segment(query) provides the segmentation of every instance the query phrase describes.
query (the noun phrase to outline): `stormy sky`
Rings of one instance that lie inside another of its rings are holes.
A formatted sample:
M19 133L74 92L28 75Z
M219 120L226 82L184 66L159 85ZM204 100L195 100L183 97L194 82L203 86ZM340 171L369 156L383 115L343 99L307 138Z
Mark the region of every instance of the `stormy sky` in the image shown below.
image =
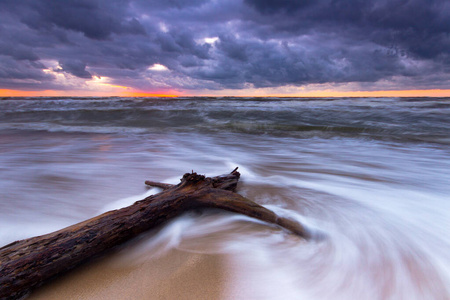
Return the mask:
M306 87L367 90L416 89L448 89L450 81L450 0L183 0L19 0L0 0L0 89L25 90L85 90L126 88L137 91L177 91L190 94L211 92L223 90L233 91L265 89L280 90Z

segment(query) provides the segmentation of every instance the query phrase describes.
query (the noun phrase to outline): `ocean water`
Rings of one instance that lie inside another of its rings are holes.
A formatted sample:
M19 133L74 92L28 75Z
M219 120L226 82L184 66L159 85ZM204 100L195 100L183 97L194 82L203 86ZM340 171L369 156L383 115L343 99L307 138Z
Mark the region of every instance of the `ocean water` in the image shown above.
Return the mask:
M305 242L283 231L242 216L218 211L187 213L140 239L139 243L128 246L117 259L114 268L154 261L171 251L204 257L219 255L227 258L222 267L227 270L218 299L450 299L450 98L178 98L114 98L0 98L0 245L21 239L54 231L109 210L129 205L158 190L145 187L145 179L176 184L184 173L194 171L211 176L228 173L238 166L242 176L237 192L281 214L301 221L318 237ZM173 268L169 270L160 265L160 272L177 272Z

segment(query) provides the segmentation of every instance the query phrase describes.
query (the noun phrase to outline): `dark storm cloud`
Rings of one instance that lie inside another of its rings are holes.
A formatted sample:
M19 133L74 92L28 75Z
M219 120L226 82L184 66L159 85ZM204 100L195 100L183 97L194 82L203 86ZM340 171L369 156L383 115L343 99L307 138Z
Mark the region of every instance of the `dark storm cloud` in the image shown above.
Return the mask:
M8 2L12 12L16 13L21 22L36 30L50 30L54 28L60 28L83 33L88 38L101 40L109 38L114 33L118 33L145 34L145 30L138 21L134 18L127 20L123 13L127 5L126 1L105 1L83 0L67 0L63 1L43 0L38 1L30 0Z
M450 15L450 6L448 1L438 0L397 0L393 1L387 0L370 1L360 0L336 1L337 0L300 1L295 10L291 7L297 1L267 1L245 0L246 4L261 14L252 17L254 21L261 24L269 24L270 33L291 35L306 34L313 32L332 32L340 36L352 38L354 42L360 42L371 41L383 46L396 45L403 47L405 51L412 55L423 58L434 58L440 55L448 55L449 51Z
M5 56L0 55L0 89L7 89L40 90L44 85L46 89L53 87L52 81L55 79L52 75L41 72L45 67L41 63L32 61L11 59Z
M39 60L39 58L30 48L26 47L23 45L14 46L14 45L10 43L0 42L0 55L11 56L13 59L18 60L24 60L35 61Z
M245 3L253 7L260 12L264 14L271 14L283 12L284 13L292 13L302 9L314 3L314 0L244 0Z
M89 79L93 77L92 76L86 69L86 64L80 61L70 61L64 60L59 62L60 68L56 70L58 71L60 70L69 73L77 77L81 78L85 78Z
M41 85L40 89L56 88L65 89L45 68L87 80L94 76L109 77L113 83L143 89L159 88L196 89L208 89L259 87L272 87L321 83L340 83L355 82L368 87L372 83L394 80L404 88L447 88L450 75L450 3L444 0L346 0L229 0L225 1L195 0L146 1L142 0L70 0L66 1L32 0L18 1L0 0L0 88L23 85L23 89ZM170 71L158 72L148 68L157 63L168 67Z
M192 32L184 30L177 30L168 34L164 34L160 33L157 38L156 42L160 47L162 51L169 53L173 52L181 55L185 53L189 53L203 59L208 59L209 57L208 52L210 48L210 45L200 44L202 45L196 43Z

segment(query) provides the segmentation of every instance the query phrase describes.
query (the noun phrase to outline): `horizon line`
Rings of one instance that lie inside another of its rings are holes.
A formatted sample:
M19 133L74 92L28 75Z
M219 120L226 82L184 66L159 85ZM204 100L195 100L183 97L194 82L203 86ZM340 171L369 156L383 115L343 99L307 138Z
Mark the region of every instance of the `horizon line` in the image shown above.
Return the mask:
M341 97L355 98L374 97L372 98L395 97L414 97L427 98L450 97L450 89L393 90L367 91L339 91L321 90L299 93L300 94L282 93L265 94L257 93L246 93L233 95L225 94L197 94L182 93L144 92L140 91L115 93L97 92L71 91L58 91L54 90L34 91L28 91L5 89L0 89L0 97L4 98L36 97L34 98L45 97L71 97L78 98L95 97L93 98L116 97L145 98L166 98L189 97L217 97L242 98L246 97L261 98L343 98Z

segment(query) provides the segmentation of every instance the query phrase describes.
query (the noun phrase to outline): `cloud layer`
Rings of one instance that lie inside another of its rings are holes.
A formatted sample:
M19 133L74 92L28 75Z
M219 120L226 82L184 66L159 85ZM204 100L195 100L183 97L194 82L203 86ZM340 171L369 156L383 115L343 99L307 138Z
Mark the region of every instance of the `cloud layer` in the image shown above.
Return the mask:
M184 91L261 88L274 88L286 86L306 86L312 84L326 84L359 86L367 90L383 88L412 89L447 88L450 81L450 2L445 0L250 0L134 0L71 0L63 1L41 0L2 0L0 6L0 89L57 90L89 88L87 83L104 78L110 86L123 86L143 91L162 90L175 90ZM156 63L168 68L153 68Z

